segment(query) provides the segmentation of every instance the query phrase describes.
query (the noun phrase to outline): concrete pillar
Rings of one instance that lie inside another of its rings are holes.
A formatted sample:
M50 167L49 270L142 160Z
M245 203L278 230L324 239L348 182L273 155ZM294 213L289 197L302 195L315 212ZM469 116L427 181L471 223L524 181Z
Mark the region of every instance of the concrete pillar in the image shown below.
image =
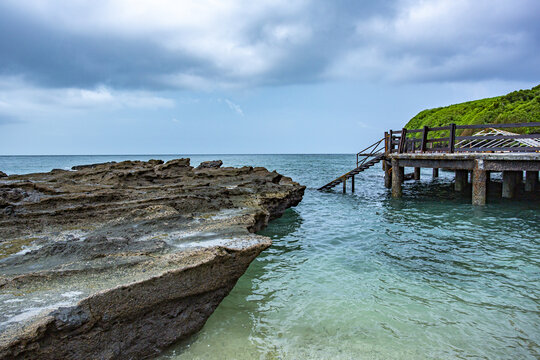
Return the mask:
M523 184L523 172L521 171L516 171L516 183L518 186L522 184Z
M414 180L420 180L420 167L415 167L414 170Z
M517 188L518 182L518 175L522 172L516 171L503 171L503 178L502 197L505 198L512 198L515 196Z
M401 180L402 184L405 180L405 167L399 167L399 172L400 172L399 176Z
M344 175L342 179L343 187L343 192L345 195L346 191L346 178Z
M486 172L483 168L483 160L475 160L475 167L473 171L472 194L472 204L479 206L485 205L486 201L486 193L487 179Z
M392 187L392 174L391 176L392 170L391 163L388 161L384 161L384 163L385 169L384 167L385 173L385 187L389 189Z
M433 168L433 178L438 178L439 176L439 169L437 168Z
M468 180L468 171L466 170L456 170L455 173L455 191L456 191L460 192L465 190L467 186Z
M351 190L353 194L355 191L355 177L354 174L351 178Z
M402 195L402 191L403 173L404 175L403 167L399 167L398 162L396 159L392 159L392 197L396 198L400 198Z
M537 171L526 171L525 182L525 191L530 192L535 191L538 182L539 176L539 172Z

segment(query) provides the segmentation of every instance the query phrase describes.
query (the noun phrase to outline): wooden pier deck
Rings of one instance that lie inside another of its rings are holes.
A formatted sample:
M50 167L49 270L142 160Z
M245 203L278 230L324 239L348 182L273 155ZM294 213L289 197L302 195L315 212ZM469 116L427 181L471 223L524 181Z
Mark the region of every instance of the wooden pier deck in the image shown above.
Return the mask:
M414 168L413 179L420 180L420 168L433 168L433 177L438 177L439 169L455 171L455 191L463 191L467 186L469 174L472 174L472 204L483 206L486 202L486 188L492 172L502 172L503 178L502 197L513 199L522 183L526 192L539 191L540 151L540 133L516 134L505 131L493 130L503 128L520 129L527 128L540 130L540 122L536 123L464 125L430 128L426 127L422 129L393 131L386 132L383 139L369 147L372 151L357 153L357 168L323 186L318 190L328 190L342 182L344 192L346 192L346 180L352 178L352 191L354 191L354 176L358 173L358 169L382 161L385 174L385 186L392 189L392 196L398 198L402 196L402 185L405 179L405 168L410 167ZM482 130L478 135L466 135L465 130L471 132L475 130ZM380 152L380 145L384 140L384 152ZM358 156L365 156L360 162ZM525 181L522 180L525 171Z

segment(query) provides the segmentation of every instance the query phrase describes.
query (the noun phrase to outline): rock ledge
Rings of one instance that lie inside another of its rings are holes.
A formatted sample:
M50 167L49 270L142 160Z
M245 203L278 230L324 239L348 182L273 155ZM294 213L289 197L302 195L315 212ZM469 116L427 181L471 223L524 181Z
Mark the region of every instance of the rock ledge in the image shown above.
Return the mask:
M271 244L270 239L253 234L300 201L306 188L279 174L262 168L221 168L221 161L207 162L195 170L188 159L176 159L165 163L159 160L122 162L76 166L72 171L54 170L49 173L7 176L0 179L0 359L78 359L82 358L117 359L146 358L154 356L169 345L198 331L257 255Z

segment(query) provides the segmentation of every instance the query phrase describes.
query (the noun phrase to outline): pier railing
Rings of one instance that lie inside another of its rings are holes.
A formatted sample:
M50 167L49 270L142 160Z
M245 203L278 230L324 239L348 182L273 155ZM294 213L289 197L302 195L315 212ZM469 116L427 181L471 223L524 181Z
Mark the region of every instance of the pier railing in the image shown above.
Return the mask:
M384 154L386 151L385 143L386 139L384 138L369 146L356 154L356 167L358 168L364 164L370 159L378 155Z
M425 127L421 129L413 129L391 130L385 133L385 153L439 152L444 153L469 152L540 152L540 133L524 134L517 134L498 129L509 128L537 128L540 132L540 122L533 123L493 124L467 125L459 125L453 124L441 127ZM471 133L475 130L483 130L475 134ZM467 130L473 135L464 135Z

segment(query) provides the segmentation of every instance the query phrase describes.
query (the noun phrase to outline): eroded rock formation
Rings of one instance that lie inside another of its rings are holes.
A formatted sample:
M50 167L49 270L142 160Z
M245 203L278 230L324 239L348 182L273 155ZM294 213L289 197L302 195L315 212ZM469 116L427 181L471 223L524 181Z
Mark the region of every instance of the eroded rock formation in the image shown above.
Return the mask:
M54 170L48 173L3 177L0 181L0 359L37 358L44 359L117 358L122 359L151 357L174 342L198 331L255 257L271 244L270 239L253 234L274 218L301 201L305 188L288 178L262 168L221 168L221 162L208 162L194 170L186 158L164 162L157 160L145 162L135 161L77 166L72 171Z

